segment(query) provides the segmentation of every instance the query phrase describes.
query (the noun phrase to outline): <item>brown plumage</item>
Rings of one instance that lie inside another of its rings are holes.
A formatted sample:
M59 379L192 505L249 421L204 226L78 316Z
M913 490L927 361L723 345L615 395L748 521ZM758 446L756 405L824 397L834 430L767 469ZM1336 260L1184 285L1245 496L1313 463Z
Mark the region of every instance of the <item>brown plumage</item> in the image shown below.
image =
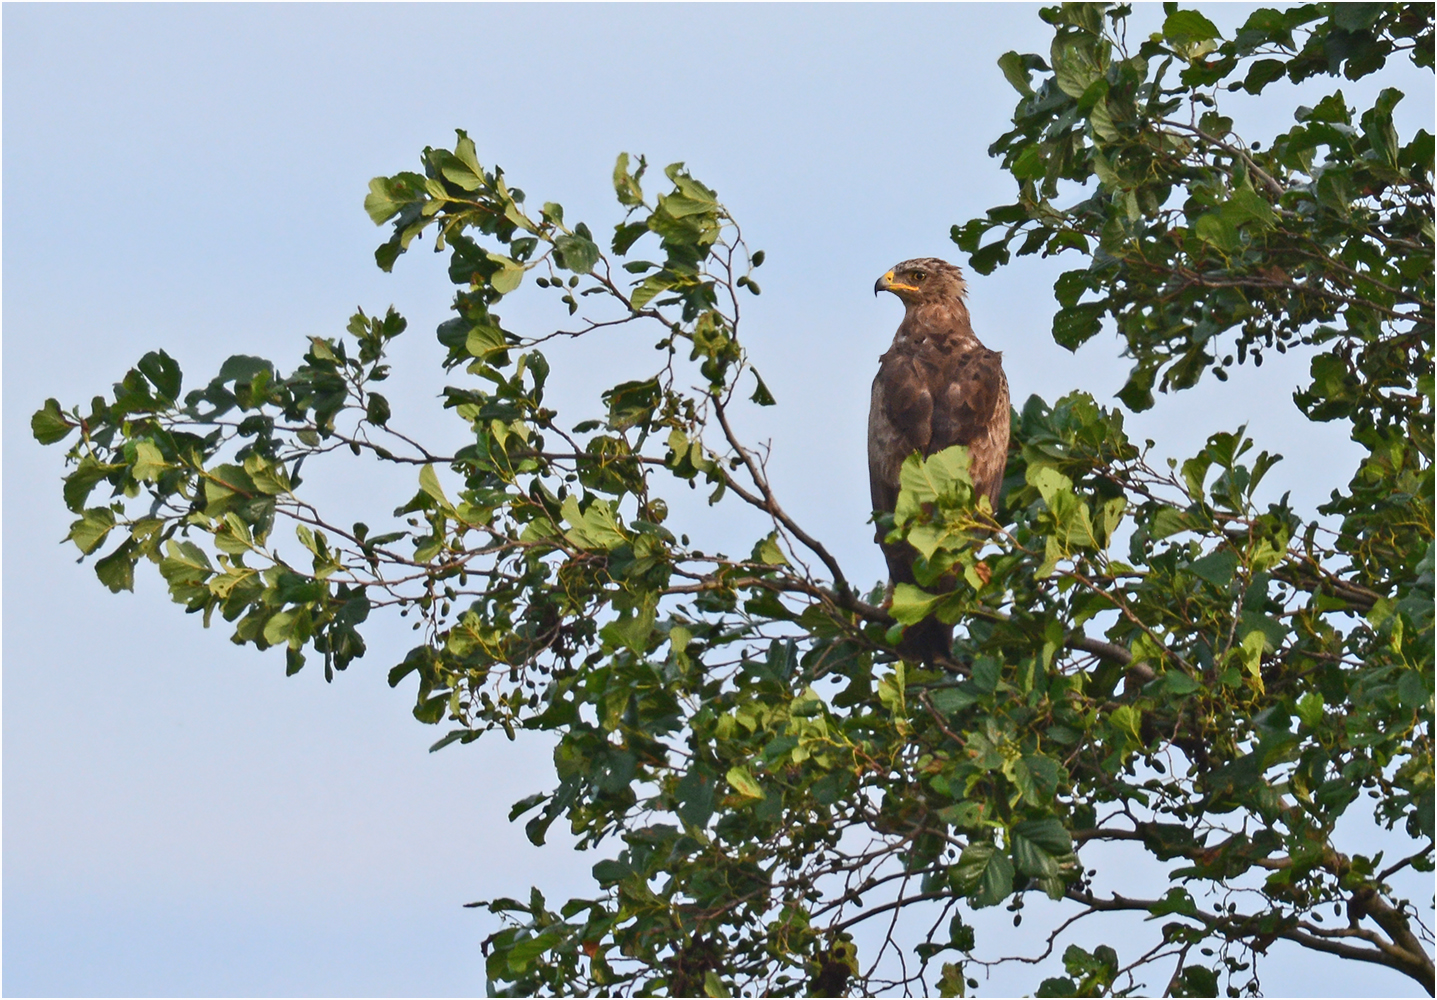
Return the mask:
M999 353L986 349L974 335L965 299L966 288L960 268L933 257L903 261L877 280L874 290L894 292L905 304L905 315L873 381L868 436L871 497L874 511L893 512L900 489L900 471L903 461L916 451L926 457L956 444L968 447L975 494L987 496L996 511L1006 462L1010 420L1009 392ZM906 629L901 652L929 663L951 655L952 627L930 618ZM914 583L912 564L915 554L908 544L886 545L881 530L877 536L887 561L891 583Z

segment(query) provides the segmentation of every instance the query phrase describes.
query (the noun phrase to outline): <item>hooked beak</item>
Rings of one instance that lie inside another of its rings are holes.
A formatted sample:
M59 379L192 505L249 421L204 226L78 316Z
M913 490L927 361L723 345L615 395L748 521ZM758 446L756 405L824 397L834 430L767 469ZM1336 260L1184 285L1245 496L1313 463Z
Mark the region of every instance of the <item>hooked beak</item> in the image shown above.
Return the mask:
M890 291L896 294L902 291L918 292L918 287L895 281L895 274L893 270L889 270L876 281L874 288L875 296L881 291Z

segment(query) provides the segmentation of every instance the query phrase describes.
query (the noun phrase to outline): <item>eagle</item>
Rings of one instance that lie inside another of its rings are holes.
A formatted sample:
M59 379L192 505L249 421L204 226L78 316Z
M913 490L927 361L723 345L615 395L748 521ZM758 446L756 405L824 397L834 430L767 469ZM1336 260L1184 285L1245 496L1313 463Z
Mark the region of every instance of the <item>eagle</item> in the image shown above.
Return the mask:
M1007 457L1010 422L1009 391L1000 353L988 349L975 337L965 299L967 290L960 268L937 258L916 258L897 264L875 282L874 292L891 291L905 304L905 315L873 381L868 429L868 451L872 507L876 514L894 512L900 489L900 470L904 460L914 453L927 457L956 444L968 447L975 496L987 496L996 511ZM903 656L930 664L952 657L952 627L930 617L908 628L898 649ZM915 582L912 567L915 552L907 543L888 544L880 527L877 536L889 569L890 585Z

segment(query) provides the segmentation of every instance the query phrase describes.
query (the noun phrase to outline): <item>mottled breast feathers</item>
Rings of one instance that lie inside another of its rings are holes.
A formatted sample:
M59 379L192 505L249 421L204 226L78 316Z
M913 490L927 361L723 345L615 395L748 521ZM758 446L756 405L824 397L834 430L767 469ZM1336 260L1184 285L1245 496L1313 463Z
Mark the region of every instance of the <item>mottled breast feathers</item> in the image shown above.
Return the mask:
M869 429L870 478L873 509L891 511L896 503L901 463L914 452L929 456L955 444L969 447L976 493L987 495L996 509L1006 457L1009 399L1000 355L972 339L965 344L948 341L914 346L895 344L883 357L873 385Z

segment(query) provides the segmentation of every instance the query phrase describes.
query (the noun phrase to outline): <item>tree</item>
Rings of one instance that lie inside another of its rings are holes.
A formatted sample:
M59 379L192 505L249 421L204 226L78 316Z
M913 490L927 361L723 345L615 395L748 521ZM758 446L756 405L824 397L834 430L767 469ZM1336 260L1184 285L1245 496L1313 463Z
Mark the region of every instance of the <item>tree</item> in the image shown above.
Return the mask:
M1320 74L1362 78L1398 57L1432 68L1432 8L1371 3L1257 11L1229 41L1201 14L1168 6L1161 33L1128 47L1127 8L1074 3L1042 12L1055 31L1050 57L1007 53L998 64L1020 94L1013 129L992 147L1018 185L1018 200L953 230L979 273L1038 251L1082 259L1056 283L1055 339L1073 348L1112 323L1134 365L1120 400L1129 410L1299 343L1313 349L1312 380L1294 399L1311 420L1348 420L1366 458L1317 516L1253 499L1279 458L1253 450L1244 428L1219 429L1196 456L1164 467L1126 437L1122 413L1078 391L1050 405L1033 397L1016 415L1001 509L974 500L962 448L908 461L899 509L882 527L916 548L919 586L864 587L784 509L769 482L765 456L735 432L735 410L775 403L738 341L741 307L763 262L710 188L675 163L655 189L644 160L620 156L612 178L623 216L605 241L551 202L536 211L461 131L453 150L426 148L420 171L372 180L365 208L393 233L375 254L383 270L426 234L448 255L456 315L438 328L452 382L443 393L471 442L440 455L400 429L380 388L401 316L355 313L344 337L314 338L294 371L242 354L187 394L175 359L153 351L87 411L48 400L31 424L42 444L75 436L63 498L77 516L69 535L112 591L130 588L141 559L154 564L186 611L233 623L235 642L284 648L289 673L320 657L328 679L362 655L370 615L392 607L421 633L389 683L417 683L416 718L449 729L434 747L527 728L555 735L556 785L513 806L535 844L561 819L599 860L594 896L551 906L540 893L482 903L504 925L485 942L492 993L836 994L908 989L963 994L983 961L969 911L1006 903L1017 915L1031 892L1071 901L1072 919L1042 936L1051 955L1073 921L1119 912L1164 918L1152 946L1133 955L1069 945L1042 996L1152 989L1187 995L1257 991L1256 958L1276 940L1396 969L1432 989L1432 933L1392 883L1407 869L1433 869L1432 136L1397 137L1391 88L1359 116L1337 90L1263 145L1236 137L1218 99ZM562 416L544 403L548 342L634 324L655 331L656 354L585 414ZM416 493L389 523L339 525L303 497L304 461L341 449L416 476ZM772 521L745 556L702 551L668 515L675 480L708 490L711 505L749 505ZM1170 865L1166 884L1138 899L1114 892L1079 859L1086 845L1113 840ZM575 315L573 329L534 336L507 329L496 309L528 280ZM931 614L959 624L952 672L901 661L895 650L903 628ZM1364 788L1396 848L1365 857L1348 845Z

